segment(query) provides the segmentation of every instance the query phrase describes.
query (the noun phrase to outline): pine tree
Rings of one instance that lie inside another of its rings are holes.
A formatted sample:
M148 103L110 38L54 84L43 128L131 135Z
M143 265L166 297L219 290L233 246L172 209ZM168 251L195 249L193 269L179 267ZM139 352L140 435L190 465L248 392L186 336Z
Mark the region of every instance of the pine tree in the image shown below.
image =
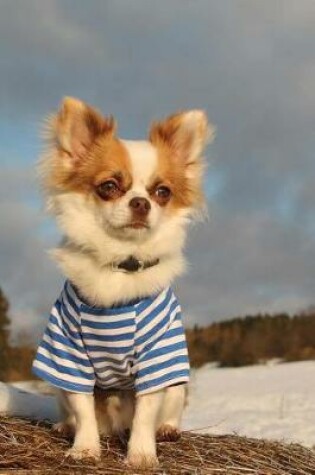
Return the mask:
M8 301L0 288L0 380L2 381L6 380L6 378L8 371L8 362L9 340L9 329L8 329L10 322L8 315L9 305Z

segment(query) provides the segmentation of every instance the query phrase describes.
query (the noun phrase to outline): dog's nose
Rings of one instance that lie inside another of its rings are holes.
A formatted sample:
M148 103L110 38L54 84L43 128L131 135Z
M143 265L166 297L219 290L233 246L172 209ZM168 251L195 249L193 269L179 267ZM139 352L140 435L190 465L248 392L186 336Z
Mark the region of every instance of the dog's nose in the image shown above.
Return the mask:
M150 202L146 198L140 197L135 197L130 200L129 205L132 210L137 214L142 216L146 216L149 212L151 208L151 206Z

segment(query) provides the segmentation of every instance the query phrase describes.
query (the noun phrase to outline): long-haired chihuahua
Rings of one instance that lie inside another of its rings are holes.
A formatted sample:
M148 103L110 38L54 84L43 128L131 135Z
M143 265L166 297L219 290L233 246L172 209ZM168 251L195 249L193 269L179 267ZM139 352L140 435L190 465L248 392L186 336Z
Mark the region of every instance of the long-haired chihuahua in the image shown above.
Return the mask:
M118 138L115 120L102 114L82 101L69 97L64 99L59 111L49 119L47 145L40 167L48 208L54 215L63 234L61 245L52 252L66 278L65 285L53 308L33 365L34 372L60 390L64 418L55 428L60 432L74 435L74 443L68 454L75 458L100 457L100 434L108 435L130 429L127 462L134 467L151 467L157 464L156 437L172 441L179 436L179 427L185 403L189 376L189 363L179 304L170 286L173 281L186 268L183 253L187 226L203 205L202 180L204 165L202 153L213 132L203 111L193 110L177 113L161 121L152 124L147 141L131 141Z

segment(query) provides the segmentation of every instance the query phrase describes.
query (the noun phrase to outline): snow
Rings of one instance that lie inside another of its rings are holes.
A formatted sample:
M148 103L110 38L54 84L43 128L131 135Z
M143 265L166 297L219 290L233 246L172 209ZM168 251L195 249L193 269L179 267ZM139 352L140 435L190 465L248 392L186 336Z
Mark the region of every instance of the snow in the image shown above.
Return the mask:
M207 365L197 370L192 371L189 405L184 415L183 429L218 434L234 433L251 437L262 438L300 443L306 446L315 446L315 362L309 362L259 365L239 368L218 368L214 365ZM0 413L42 419L58 420L59 414L56 399L51 395L35 394L44 389L36 383L23 382L13 385L0 384Z
M38 394L34 392L30 392L31 390L32 383L23 383L23 385L27 391L18 387L0 382L0 414L3 414L40 420L45 419L56 421L59 417L59 411L57 402L55 397L46 395Z
M217 368L212 365L207 365L193 372L191 382L191 390L189 406L184 416L183 427L188 430L198 430L214 434L221 434L234 433L251 437L297 442L307 446L315 446L315 362L308 361L292 363L259 365L237 368Z

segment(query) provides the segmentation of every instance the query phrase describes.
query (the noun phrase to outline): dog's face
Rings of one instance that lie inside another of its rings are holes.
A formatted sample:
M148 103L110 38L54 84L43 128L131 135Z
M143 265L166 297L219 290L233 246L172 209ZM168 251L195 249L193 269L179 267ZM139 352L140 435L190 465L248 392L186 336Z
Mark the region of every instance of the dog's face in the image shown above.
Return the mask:
M50 138L49 157L46 161L49 166L45 170L45 184L49 194L53 199L56 212L63 222L67 219L87 222L93 220L100 230L118 240L142 240L155 233L163 226L180 216L187 216L201 204L203 199L201 184L203 166L201 155L211 131L204 112L197 110L179 113L152 125L149 134L148 141L128 141L119 139L116 134L116 125L114 119L104 117L97 111L81 101L66 97L59 112L50 122ZM70 229L69 223L64 228Z

